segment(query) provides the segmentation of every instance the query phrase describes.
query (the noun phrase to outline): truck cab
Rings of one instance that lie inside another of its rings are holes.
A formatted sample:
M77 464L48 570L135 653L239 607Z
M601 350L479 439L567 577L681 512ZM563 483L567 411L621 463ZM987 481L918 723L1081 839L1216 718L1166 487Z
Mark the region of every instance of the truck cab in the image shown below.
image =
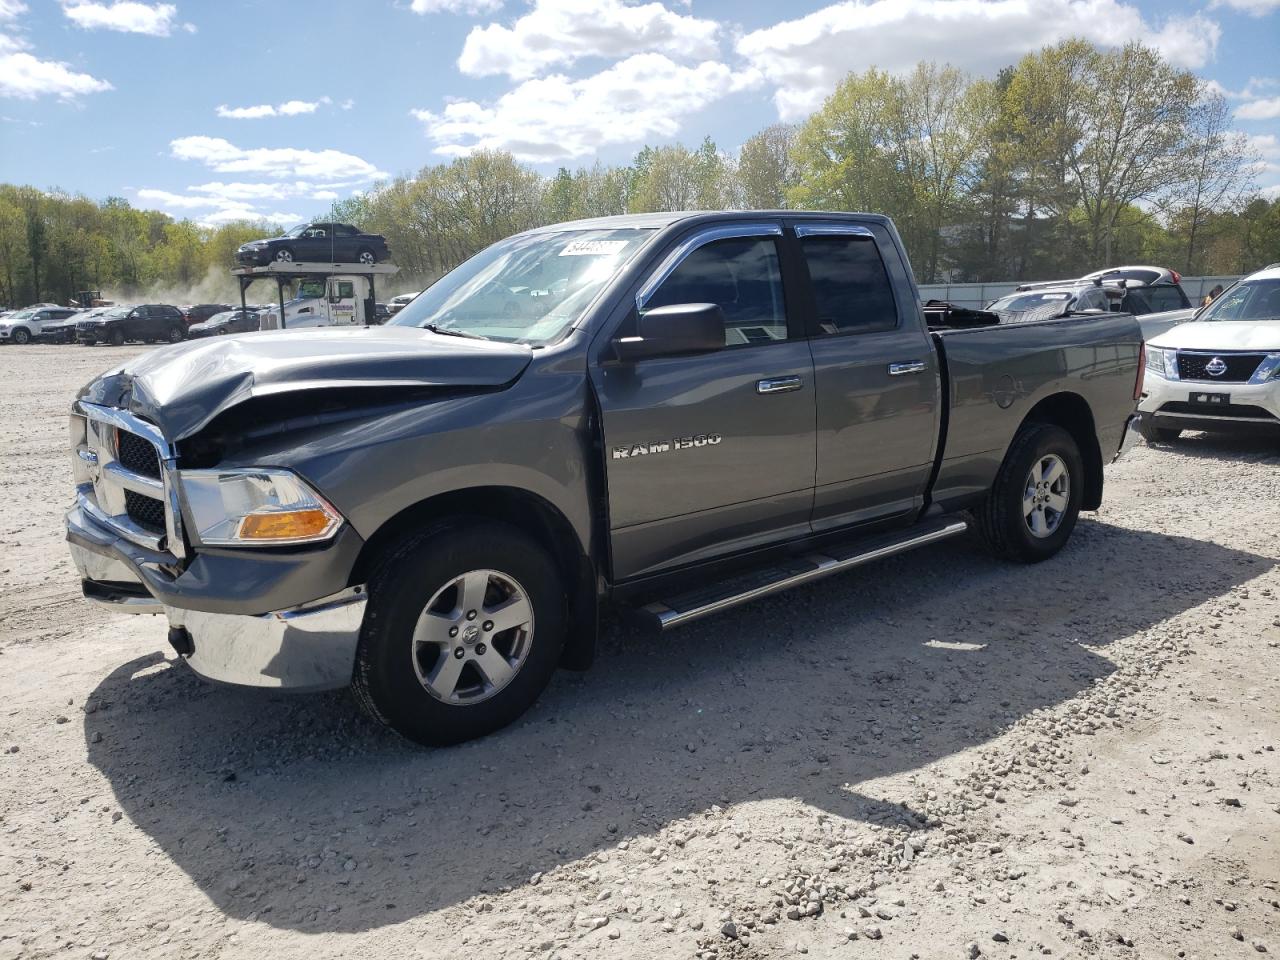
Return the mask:
M374 321L368 314L369 286L367 278L351 275L334 275L326 278L304 279L298 283L295 296L285 303L285 323L281 326L279 308L275 306L261 316L263 330L313 328L318 327L363 325Z

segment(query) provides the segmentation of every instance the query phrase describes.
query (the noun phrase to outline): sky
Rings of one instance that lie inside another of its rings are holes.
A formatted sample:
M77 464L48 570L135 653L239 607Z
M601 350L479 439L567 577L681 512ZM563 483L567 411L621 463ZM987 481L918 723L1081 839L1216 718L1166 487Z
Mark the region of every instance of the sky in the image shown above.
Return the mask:
M171 4L120 0L0 0L0 181L127 199L133 204L210 224L245 218L296 223L383 179L485 148L505 149L542 171L628 161L643 144L697 143L708 134L728 153L765 125L801 119L819 106L844 74L873 66L900 73L926 58L988 76L1033 50L1073 35L1107 46L1138 39L1214 84L1232 102L1235 124L1263 157L1257 183L1268 195L1280 197L1280 0L789 0L343 0L176 0Z

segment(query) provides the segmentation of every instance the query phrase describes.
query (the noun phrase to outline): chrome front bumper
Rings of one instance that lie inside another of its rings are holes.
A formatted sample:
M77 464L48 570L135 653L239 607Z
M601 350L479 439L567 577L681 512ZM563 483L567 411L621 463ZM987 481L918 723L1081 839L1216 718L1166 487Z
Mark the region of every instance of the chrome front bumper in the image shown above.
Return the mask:
M173 556L154 552L123 539L88 512L83 499L66 514L67 544L84 584L85 597L121 612L163 614L168 618L171 642L196 673L210 680L239 685L306 691L341 688L350 683L367 597L365 587L358 586L285 609L254 615L204 612L176 607L162 602L153 595L149 583L166 577L164 569Z

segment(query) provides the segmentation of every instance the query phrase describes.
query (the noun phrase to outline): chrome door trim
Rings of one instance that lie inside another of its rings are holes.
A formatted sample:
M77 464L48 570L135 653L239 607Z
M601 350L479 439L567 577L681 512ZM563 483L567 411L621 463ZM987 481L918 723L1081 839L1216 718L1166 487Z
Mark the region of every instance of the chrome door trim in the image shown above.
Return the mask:
M779 223L735 223L709 227L698 231L681 241L664 259L658 268L647 278L638 291L635 298L637 310L643 310L648 301L660 286L688 256L701 247L718 240L757 237L781 237L783 232Z
M798 224L794 227L794 232L798 238L813 236L855 236L875 240L874 235L870 229L861 225L835 222L810 222Z

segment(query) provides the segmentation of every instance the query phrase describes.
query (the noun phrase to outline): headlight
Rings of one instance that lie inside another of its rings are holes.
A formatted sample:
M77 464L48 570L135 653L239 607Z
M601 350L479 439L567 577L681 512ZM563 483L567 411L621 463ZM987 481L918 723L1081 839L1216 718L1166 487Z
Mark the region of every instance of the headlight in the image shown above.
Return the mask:
M1146 366L1148 371L1163 378L1171 380L1179 380L1176 355L1176 349L1166 349L1148 346L1146 350Z
M342 515L299 478L286 470L233 469L229 470L180 470L180 480L197 538L206 545L270 546L324 541L333 536L342 523Z

